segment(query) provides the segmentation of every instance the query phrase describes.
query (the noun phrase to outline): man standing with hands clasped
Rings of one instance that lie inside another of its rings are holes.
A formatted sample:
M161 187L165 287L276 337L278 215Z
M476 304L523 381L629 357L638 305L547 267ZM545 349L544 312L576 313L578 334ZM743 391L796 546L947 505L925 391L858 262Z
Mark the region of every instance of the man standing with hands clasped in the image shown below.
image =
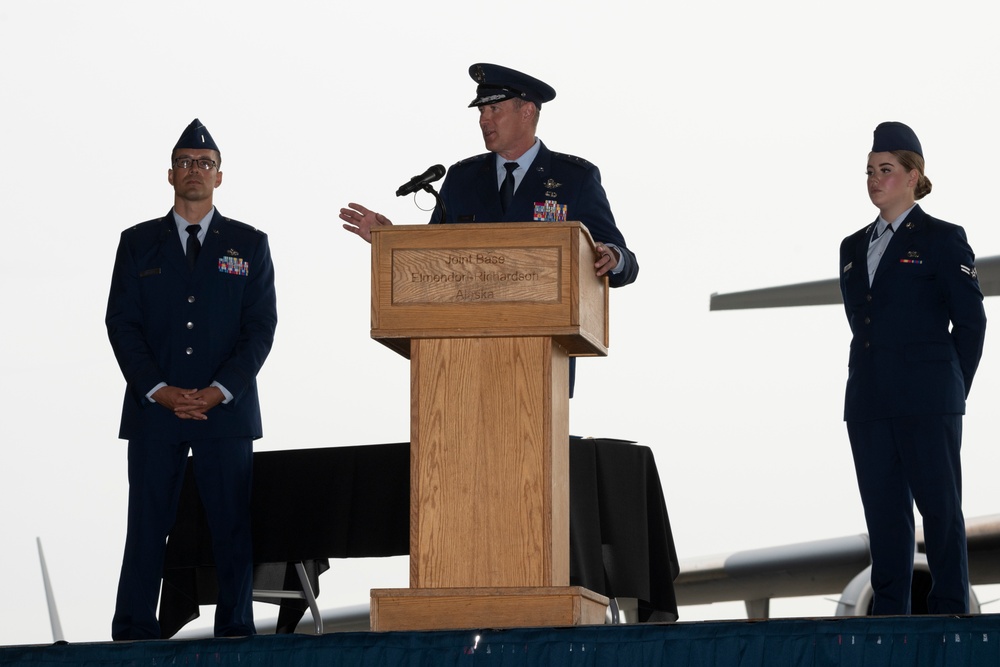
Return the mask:
M253 440L262 436L256 377L271 348L277 320L273 268L266 234L222 215L213 207L214 190L222 184L221 153L207 129L196 118L185 130L173 149L168 179L174 190L174 206L167 214L123 231L114 266L106 317L109 338L127 384L118 437L128 440L128 527L112 631L113 640L160 639L156 612L167 537L175 518L189 450L193 454L195 477L210 527L219 588L215 620L215 636L241 636L255 633L252 611L252 541L250 521Z

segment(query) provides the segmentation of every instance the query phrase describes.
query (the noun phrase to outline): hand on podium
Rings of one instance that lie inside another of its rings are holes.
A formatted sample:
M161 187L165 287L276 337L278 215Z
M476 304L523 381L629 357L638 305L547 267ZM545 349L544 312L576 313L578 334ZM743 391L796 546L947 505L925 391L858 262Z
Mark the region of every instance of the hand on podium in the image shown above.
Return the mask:
M595 249L597 256L597 260L594 265L596 270L596 275L599 277L603 276L616 267L620 260L620 253L614 246L601 243L597 243Z
M370 228L394 224L390 220L381 214L370 210L358 203L349 203L347 208L341 208L338 216L348 224L343 224L344 229L357 235L366 241L371 242Z

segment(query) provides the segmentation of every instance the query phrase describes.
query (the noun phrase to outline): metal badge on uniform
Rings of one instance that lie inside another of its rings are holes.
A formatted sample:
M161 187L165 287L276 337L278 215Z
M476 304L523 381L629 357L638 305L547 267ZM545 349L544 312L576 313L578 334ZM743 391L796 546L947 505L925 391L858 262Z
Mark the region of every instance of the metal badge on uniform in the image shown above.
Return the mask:
M976 279L978 275L976 270L974 266L970 267L965 265L960 265L961 271L970 277Z
M554 200L547 200L543 202L534 202L534 221L549 222L562 222L567 220L567 205L560 205Z
M907 222L905 226L907 229L912 230L915 226L916 225L912 222Z
M220 273L224 273L232 275L249 276L249 263L241 258L232 256L229 256L228 252L236 252L228 250L227 255L218 259L218 269Z
M923 261L920 257L920 253L917 251L911 251L913 250L907 252L907 258L900 258L900 263L909 264L915 264L919 265L923 263Z
M549 189L555 189L562 186L562 183L557 182L550 178L542 184L544 188Z

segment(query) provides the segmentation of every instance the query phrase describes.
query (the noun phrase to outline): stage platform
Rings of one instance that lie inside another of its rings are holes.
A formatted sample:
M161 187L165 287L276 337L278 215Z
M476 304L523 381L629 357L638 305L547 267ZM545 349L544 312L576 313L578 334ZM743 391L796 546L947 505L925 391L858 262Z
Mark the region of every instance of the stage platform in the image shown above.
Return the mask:
M439 667L480 665L556 667L650 666L689 667L953 667L995 667L1000 664L1000 614L960 617L915 616L911 617L794 619L592 626L504 630L270 635L231 639L183 640L0 647L0 665L148 666L185 665L276 667Z

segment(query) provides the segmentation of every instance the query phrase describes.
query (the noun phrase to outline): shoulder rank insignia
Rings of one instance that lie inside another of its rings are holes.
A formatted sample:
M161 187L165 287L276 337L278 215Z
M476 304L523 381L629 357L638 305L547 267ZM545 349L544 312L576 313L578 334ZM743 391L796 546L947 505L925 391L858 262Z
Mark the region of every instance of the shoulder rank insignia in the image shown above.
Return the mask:
M552 157L580 165L589 168L593 166L589 161L583 158L573 155L562 153L552 152Z
M970 267L971 266L961 265L960 266L961 271L973 279L977 278L977 272L974 266Z
M457 162L456 165L462 165L469 164L480 161L484 160L492 154L488 153L483 153L465 158Z

